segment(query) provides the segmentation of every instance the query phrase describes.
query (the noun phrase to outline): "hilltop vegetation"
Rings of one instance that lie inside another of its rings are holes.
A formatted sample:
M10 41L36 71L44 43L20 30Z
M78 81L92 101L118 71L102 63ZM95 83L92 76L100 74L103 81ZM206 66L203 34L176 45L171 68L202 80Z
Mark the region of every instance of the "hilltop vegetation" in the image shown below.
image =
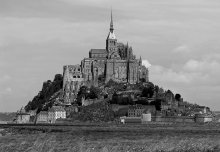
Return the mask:
M25 109L26 111L38 109L38 112L42 110L47 110L50 105L51 107L53 103L51 103L47 104L48 101L50 101L50 98L57 92L62 89L63 82L63 78L61 74L56 74L54 79L53 81L49 80L43 83L42 89L33 99L33 100L28 103L25 107ZM45 108L44 105L47 105Z
M139 83L135 84L122 83L118 83L111 80L105 84L101 77L99 83L96 87L92 85L88 86L81 86L77 95L76 100L72 104L77 103L80 107L82 104L82 100L96 100L108 98L108 104L129 105L139 104L146 105L154 105L157 111L161 111L161 107L162 103L167 103L166 95L169 94L169 100L176 102L178 108L178 103L184 104L185 110L181 112L181 115L186 116L191 115L192 109L196 109L199 105L195 104L192 104L188 102L184 102L180 94L179 93L175 94L170 90L164 90L163 88L156 85L151 82L145 82L144 80ZM61 74L56 74L53 81L49 80L43 83L42 89L25 107L26 111L37 109L39 110L37 112L44 110L47 110L55 104L62 104L64 100L62 86L63 88L63 78ZM177 115L178 109L169 109L169 115ZM90 113L90 115L86 114L87 118L80 116L84 120L88 120L94 115ZM96 113L97 111L90 110ZM81 115L84 112L82 111ZM90 108L93 109L95 108Z

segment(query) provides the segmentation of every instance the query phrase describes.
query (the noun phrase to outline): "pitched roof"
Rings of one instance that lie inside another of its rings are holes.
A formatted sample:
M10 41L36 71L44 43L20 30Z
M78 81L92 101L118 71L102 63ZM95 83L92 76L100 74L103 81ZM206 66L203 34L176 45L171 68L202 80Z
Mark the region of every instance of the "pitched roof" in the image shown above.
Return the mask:
M114 33L115 32L109 32L107 39L116 39L116 37Z
M48 111L49 112L65 112L64 108L61 106L55 106L51 107Z
M92 49L91 48L90 53L95 54L107 54L107 50L105 49Z
M156 109L155 105L145 105L144 108L145 109L144 112L146 113L151 112L151 113L156 111Z
M47 115L49 113L46 111L40 111L39 115Z
M137 105L130 105L129 108L130 110L133 109L131 110L136 109L143 109L143 105L139 104L135 104Z

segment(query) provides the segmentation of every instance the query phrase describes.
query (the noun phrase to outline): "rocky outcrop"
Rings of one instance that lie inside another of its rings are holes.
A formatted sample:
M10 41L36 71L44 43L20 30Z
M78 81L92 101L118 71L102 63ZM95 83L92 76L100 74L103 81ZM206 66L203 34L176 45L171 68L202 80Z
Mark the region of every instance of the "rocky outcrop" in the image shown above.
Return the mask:
M72 118L75 120L85 121L98 122L105 122L114 120L114 113L110 107L109 103L105 100L104 100L101 102L92 104L88 106L82 107L81 108L79 113L77 115L76 113L72 114Z
M38 109L38 112L42 110L46 110L53 105L53 102L55 102L55 98L61 95L61 91L59 90L62 90L63 82L63 76L60 74L56 74L54 79L53 81L49 80L43 83L43 86L41 91L34 97L32 101L31 101L25 106L25 110L27 111L31 110ZM56 93L58 94L55 94Z

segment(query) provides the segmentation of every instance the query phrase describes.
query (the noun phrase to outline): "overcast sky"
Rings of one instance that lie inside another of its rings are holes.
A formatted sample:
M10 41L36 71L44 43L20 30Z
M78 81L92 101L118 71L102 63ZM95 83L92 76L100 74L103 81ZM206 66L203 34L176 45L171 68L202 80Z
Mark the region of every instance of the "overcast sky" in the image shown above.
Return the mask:
M208 106L215 110L220 110L220 1L217 0L142 0L41 0L0 0L0 111L15 111L26 104L30 100L41 90L43 82L50 79L53 79L55 74L62 73L63 65L70 64L78 64L84 57L88 57L88 53L91 48L105 48L105 40L109 31L110 11L112 6L115 32L118 41L128 43L132 46L135 54L150 62L150 81L166 89L170 89L175 93L180 93L184 99L190 102Z

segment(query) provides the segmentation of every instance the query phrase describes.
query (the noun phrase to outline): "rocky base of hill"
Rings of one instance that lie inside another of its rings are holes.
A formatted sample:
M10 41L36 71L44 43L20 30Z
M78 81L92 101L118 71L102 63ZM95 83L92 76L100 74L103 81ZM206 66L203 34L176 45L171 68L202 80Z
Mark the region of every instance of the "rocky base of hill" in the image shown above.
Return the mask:
M95 122L104 122L113 121L114 119L114 113L110 107L108 102L106 101L102 101L104 102L95 103L88 106L82 107L80 108L80 112L78 113L71 113L71 116L72 120L88 121Z

